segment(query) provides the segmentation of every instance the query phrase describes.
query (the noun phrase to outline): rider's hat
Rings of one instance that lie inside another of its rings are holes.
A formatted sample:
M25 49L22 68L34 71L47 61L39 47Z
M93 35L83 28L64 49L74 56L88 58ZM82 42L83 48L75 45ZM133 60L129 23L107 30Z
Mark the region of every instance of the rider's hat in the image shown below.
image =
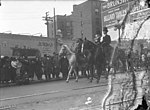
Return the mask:
M103 31L109 32L108 31L107 27L103 27Z

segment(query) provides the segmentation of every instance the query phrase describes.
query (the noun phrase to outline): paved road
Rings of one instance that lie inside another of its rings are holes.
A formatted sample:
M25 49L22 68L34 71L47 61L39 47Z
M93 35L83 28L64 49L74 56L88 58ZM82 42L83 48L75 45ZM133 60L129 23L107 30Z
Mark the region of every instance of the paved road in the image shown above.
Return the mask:
M83 78L78 80L80 81L76 83L74 79L72 79L69 83L65 83L65 81L48 82L35 84L30 85L18 86L3 88L0 89L0 105L1 109L6 108L12 107L11 110L59 110L76 110L87 108L87 106L93 110L95 109L92 107L100 108L100 105L106 91L107 85L107 80L106 80L102 78L99 84L96 84L96 80L92 83L88 83L90 82L85 78ZM86 100L91 97L91 100Z

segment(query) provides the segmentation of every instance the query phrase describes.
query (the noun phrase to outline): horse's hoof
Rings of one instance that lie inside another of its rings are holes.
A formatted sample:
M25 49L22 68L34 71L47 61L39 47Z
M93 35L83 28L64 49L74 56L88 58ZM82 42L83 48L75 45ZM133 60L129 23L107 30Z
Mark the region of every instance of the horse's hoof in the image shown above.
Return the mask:
M99 80L96 81L98 85L99 81Z
M66 80L66 83L69 83L69 80Z
M88 81L91 83L92 83L92 80Z
M74 81L77 82L78 82L78 80Z

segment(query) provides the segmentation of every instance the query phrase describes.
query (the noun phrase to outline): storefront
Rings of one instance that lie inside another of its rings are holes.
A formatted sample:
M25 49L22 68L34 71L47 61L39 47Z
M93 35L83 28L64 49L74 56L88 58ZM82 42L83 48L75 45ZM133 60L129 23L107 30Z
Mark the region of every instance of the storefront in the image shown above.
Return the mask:
M14 56L18 56L16 55L21 56L25 55L28 56L43 56L44 54L51 55L53 54L54 50L54 40L49 38L44 37L30 36L25 35L11 34L0 33L0 44L1 46L0 51L2 56L10 56L8 57Z
M53 54L55 51L54 43L54 39L52 38L42 37L34 36L22 35L16 34L12 34L0 33L0 55L5 56L10 56L8 57L15 56L39 56L43 57L45 54L48 55L53 55ZM75 46L75 41L71 40L59 40L61 39L57 40L58 44L57 46L58 50L59 51L61 47L60 43L67 45L74 50Z

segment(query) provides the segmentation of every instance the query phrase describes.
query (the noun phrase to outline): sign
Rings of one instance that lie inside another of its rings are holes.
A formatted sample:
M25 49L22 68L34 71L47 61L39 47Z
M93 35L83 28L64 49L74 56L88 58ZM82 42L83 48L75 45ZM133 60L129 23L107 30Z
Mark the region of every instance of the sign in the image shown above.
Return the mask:
M54 43L49 41L39 41L38 44L39 48L40 46L41 53L42 55L47 54L47 55L51 55L53 52Z
M130 22L132 22L144 19L148 16L150 16L150 9L145 9L147 10L143 10L137 13L131 14L130 17Z
M146 6L143 7L138 4L138 5L133 6L133 5L134 1L132 0L113 0L115 1L105 2L101 5L102 15L102 21L103 27L113 27L117 22L117 20L121 20L119 21L123 20L123 19L127 12L129 7L132 6L134 7L133 8L129 16L129 20L130 22L134 22L136 20L140 20L146 17L146 15L150 15L150 9Z
M135 6L134 6L130 14L130 21L131 23L135 21L144 19L145 18L150 15L150 8L147 7L149 6L145 6L137 5ZM132 6L133 2L128 5Z
M51 47L53 46L53 43L49 42L39 41L38 44L38 46Z
M114 8L110 10L104 12L103 14L102 23L103 21L103 26L110 27L115 25L117 21L118 20L119 20L123 19L127 12L128 8L128 4L123 4L125 5L122 5L116 8Z
M104 12L110 10L114 8L119 7L123 5L128 3L129 2L134 1L132 0L113 0L115 1L104 2L101 7L102 8L102 12Z

